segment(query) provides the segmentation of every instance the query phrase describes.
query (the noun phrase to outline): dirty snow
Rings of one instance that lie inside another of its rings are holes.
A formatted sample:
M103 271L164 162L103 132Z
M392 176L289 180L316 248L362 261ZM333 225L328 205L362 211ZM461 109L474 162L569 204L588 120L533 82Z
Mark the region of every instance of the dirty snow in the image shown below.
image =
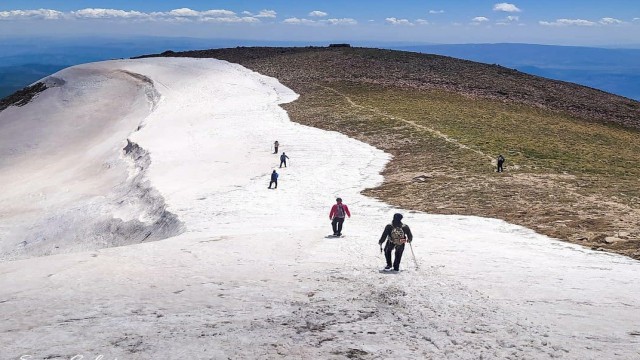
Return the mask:
M161 59L100 62L67 69L53 78L66 80L22 108L11 108L0 114L2 134L12 124L14 137L2 137L0 243L6 259L23 258L0 263L1 358L66 359L74 357L114 359L341 358L362 359L403 358L428 359L636 359L640 357L640 262L559 242L499 220L458 216L438 216L396 209L358 193L383 181L379 174L390 156L372 147L341 135L291 123L278 104L295 100L297 95L274 80L227 62L208 59ZM94 216L124 219L123 231L157 229L157 216L175 215L180 235L164 234L165 240L109 248L94 239L110 227L83 226L84 239L59 228L58 210L69 217L81 213L89 223ZM377 244L381 232L395 211L402 211L415 236L413 245L419 269L407 247L399 274L380 273L384 261ZM90 116L64 126L51 125L44 115L30 134L35 145L15 152L16 144L28 144L17 121L21 114L47 114L61 122L55 113L93 114L113 125L95 124ZM331 230L328 214L336 196L342 197L354 216L346 221L342 239L324 238ZM150 163L138 167L122 153L128 139L149 155ZM41 245L11 254L20 236L31 236L35 228ZM133 201L120 203L109 200L145 183L143 194L154 193L151 201L136 193ZM290 158L289 167L280 169L270 146L276 139ZM91 102L51 95L70 87ZM281 174L277 190L268 190L269 175L274 168ZM54 243L62 254L27 258L43 254ZM108 171L79 165L98 166L106 162L114 165ZM101 196L106 199L97 206L88 206ZM48 156L54 149L69 156ZM22 140L3 147L16 136Z

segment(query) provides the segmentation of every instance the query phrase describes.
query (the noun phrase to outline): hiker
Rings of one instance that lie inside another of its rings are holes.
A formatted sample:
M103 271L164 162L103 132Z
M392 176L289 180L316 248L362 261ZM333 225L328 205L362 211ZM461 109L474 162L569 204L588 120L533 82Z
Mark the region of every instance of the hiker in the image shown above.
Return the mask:
M269 187L269 190L274 183L275 185L275 189L277 189L277 180L279 176L279 174L275 171L277 170L273 170L272 175L271 173L271 178L268 189Z
M503 172L503 164L505 160L505 159L500 153L497 159L497 172Z
M280 168L282 168L283 163L284 165L285 169L287 167L286 163L286 159L290 158L283 152L280 157Z
M343 204L341 198L336 198L336 204L333 205L330 211L329 217L332 222L333 234L335 236L341 236L342 227L345 219L346 214L350 219L350 212L346 204Z
M279 143L277 140L274 143L274 154L277 154L278 153Z
M406 242L411 243L412 239L412 234L408 225L404 224L401 222L403 215L397 212L393 217L391 224L387 224L379 241L382 252L382 244L386 239L387 242L384 248L384 252L386 260L386 265L383 271L399 271L399 267ZM392 252L395 248L395 258L392 264Z

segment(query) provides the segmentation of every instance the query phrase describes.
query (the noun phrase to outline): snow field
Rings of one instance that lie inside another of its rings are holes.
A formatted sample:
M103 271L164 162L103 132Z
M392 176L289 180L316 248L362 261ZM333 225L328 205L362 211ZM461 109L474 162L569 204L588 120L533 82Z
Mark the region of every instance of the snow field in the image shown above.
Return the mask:
M437 216L397 209L359 194L362 189L382 182L380 172L390 157L379 150L339 134L293 124L278 104L294 100L298 96L274 80L236 65L210 59L159 58L90 64L92 69L101 69L107 77L116 69L150 78L161 98L142 122L143 127L127 136L150 154L151 164L144 176L164 199L168 210L184 223L186 232L163 241L0 263L0 308L8 321L2 323L3 345L11 358L29 354L37 358L79 354L127 359L230 358L308 358L543 359L556 357L569 359L638 358L639 338L631 334L640 329L640 288L637 284L639 264L627 258L595 252L547 238L529 230L492 219L456 216ZM394 212L402 212L414 235L413 247L421 267L415 270L410 250L406 248L399 275L379 273L384 261L376 242ZM345 222L343 239L325 239L331 231L328 212L338 195L348 204L353 216ZM269 147L277 139L290 159L288 168L278 169L279 160ZM274 168L281 174L277 190L267 190L269 175Z

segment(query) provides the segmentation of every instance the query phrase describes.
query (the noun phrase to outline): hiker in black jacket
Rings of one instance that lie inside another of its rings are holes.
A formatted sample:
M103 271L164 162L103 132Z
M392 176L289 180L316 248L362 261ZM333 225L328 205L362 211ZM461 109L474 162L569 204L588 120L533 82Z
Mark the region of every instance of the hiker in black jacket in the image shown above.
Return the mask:
M505 159L500 153L497 159L497 172L503 172L503 164L505 161Z
M382 251L382 245L385 240L387 241L384 250L386 261L386 266L383 271L399 271L399 267L406 242L412 242L412 234L409 226L401 222L403 215L397 212L393 217L391 224L387 224L379 241ZM392 252L395 248L395 258L392 265Z

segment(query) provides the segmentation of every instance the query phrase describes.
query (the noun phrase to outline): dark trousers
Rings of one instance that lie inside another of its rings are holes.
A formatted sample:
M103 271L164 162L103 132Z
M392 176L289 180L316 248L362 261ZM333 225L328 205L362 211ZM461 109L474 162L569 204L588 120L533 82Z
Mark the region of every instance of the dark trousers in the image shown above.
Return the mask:
M275 188L277 188L277 180L271 180L269 186L270 189L272 185L275 184Z
M278 146L275 146L274 154L277 154L278 152Z
M334 235L335 234L341 234L343 224L345 219L344 218L334 217L332 221L332 226Z
M401 261L402 255L406 244L398 245L394 245L392 241L388 241L384 249L385 256L387 264L387 266L393 266L394 270L398 270ZM395 258L392 265L392 252L395 247Z
M280 165L280 169L284 163L285 168L287 167L286 164L286 158L285 160L281 160Z
M503 172L503 164L502 162L498 162L497 167L497 172Z

